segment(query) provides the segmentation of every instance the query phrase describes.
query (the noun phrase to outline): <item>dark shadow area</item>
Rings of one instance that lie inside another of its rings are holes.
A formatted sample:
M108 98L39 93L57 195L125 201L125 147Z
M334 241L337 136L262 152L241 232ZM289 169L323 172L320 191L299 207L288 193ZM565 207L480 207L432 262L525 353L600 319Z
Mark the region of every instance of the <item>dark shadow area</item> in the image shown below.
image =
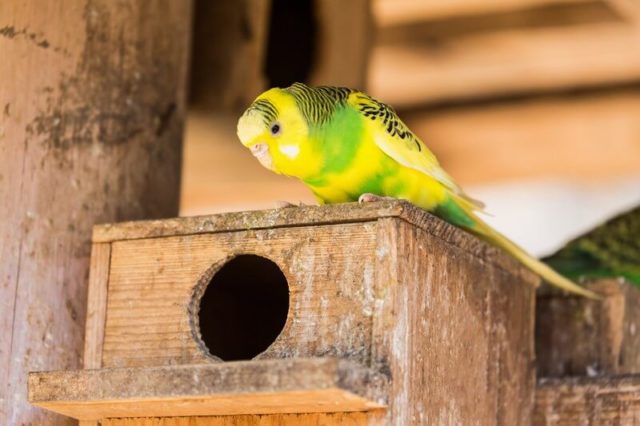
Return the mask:
M289 290L287 280L278 266L270 260L256 255L240 255L232 259L214 274L204 293L200 302L199 319L199 326L202 339L211 354L226 361L251 359L266 350L276 339L285 325L289 307Z

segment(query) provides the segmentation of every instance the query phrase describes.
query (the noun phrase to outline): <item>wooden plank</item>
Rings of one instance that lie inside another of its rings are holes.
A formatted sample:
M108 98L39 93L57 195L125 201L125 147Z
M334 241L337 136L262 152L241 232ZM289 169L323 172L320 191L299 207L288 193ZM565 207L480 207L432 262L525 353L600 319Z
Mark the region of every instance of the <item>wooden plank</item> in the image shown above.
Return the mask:
M111 252L111 243L93 243L90 262L90 270L87 303L87 313L86 317L84 351L83 366L86 369L97 369L102 367L102 354L106 316L108 283Z
M638 82L640 78L640 56L631 54L640 39L640 33L635 27L618 23L604 23L569 27L563 27L532 31L527 30L492 32L442 41L438 43L415 45L401 44L379 45L372 52L369 90L371 94L398 108L447 101L497 97L522 93L543 92Z
M532 426L579 425L638 425L640 421L640 376L636 375L616 377L545 379L540 379L536 392L536 400Z
M389 391L390 401L388 424L466 424L470 423L512 425L531 416L534 385L533 349L532 345L534 289L503 270L484 264L471 254L428 235L424 230L394 218L381 219L378 241L375 296L384 295L375 306L372 351L372 366L388 372L391 379Z
M612 375L640 373L640 291L632 285L613 279L604 279L585 283L585 287L605 296L603 301L588 301L582 298L571 297L548 289L538 296L536 322L536 355L539 377L555 377L593 375Z
M568 96L549 96L516 101L510 101L408 112L400 114L412 130L423 139L439 158L451 175L462 184L555 176L586 182L601 183L602 179L635 175L640 168L640 146L637 142L640 131L640 90L637 86L623 89ZM602 142L607 139L607 149L602 150Z
M283 414L253 415L223 416L211 417L207 416L186 418L186 417L177 418L173 417L161 418L106 419L101 422L102 426L324 426L328 425L337 426L373 426L376 416L376 410L364 413L360 412L334 413Z
M27 371L60 368L78 368L82 362L91 227L98 222L177 215L181 144L184 110L191 2L159 1L152 8L142 1L129 4L104 0L63 0L55 2L0 2L0 149L0 198L3 204L0 223L0 387L0 425L38 424L62 425L70 422L29 405L26 398Z
M92 420L113 417L141 417L186 416L353 411L365 411L382 408L381 404L363 397L378 374L351 362L327 358L315 359L276 360L220 363L180 366L68 371L29 374L29 400L35 405L79 419Z
M464 231L405 201L397 200L361 204L355 203L348 203L320 206L306 206L254 211L250 211L146 221L137 221L98 225L93 228L93 242L110 242L137 239L157 238L167 236L179 236L240 231L249 231L318 225L365 222L372 221L386 217L397 217L426 231L432 235L467 251L512 273L519 273L523 271L516 261L500 250L487 244ZM528 282L535 282L531 274L525 272L521 278Z
M445 2L435 2L424 0L377 0L373 2L376 21L379 26L386 27L421 21L430 21L458 16L468 16L501 13L543 7L553 5L574 5L578 6L589 2L589 0L449 0Z

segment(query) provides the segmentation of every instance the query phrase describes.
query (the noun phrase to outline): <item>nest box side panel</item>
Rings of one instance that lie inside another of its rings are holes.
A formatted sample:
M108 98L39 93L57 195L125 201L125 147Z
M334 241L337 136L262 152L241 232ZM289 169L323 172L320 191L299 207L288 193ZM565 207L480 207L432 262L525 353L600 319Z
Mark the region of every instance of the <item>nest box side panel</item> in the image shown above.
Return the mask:
M444 424L466 424L472 420L480 424L517 424L531 415L534 387L533 340L534 287L522 277L533 278L517 269L509 271L478 256L482 251L472 245L484 244L471 237L448 241L443 239L446 233L424 230L398 219L381 219L380 237L377 253L386 259L387 267L378 269L376 294L385 293L384 302L375 314L373 367L388 372L390 382L389 401L389 422L400 425ZM460 231L451 233L458 239Z
M376 222L356 223L269 229L116 241L112 245L102 363L104 367L124 367L195 363L212 361L192 332L189 310L195 287L209 269L239 254L254 254L268 258L277 264L287 279L290 293L288 318L280 336L259 358L275 358L317 356L338 356L363 361L369 357L373 302L373 279L375 264Z

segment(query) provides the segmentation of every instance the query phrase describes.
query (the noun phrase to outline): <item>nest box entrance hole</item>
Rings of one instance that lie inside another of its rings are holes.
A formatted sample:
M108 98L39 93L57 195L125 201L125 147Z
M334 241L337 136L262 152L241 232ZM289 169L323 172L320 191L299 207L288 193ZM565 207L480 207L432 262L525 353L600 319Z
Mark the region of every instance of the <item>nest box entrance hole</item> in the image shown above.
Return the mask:
M252 359L267 349L277 338L285 326L289 308L289 287L285 276L277 264L267 258L255 255L243 254L232 258L215 271L207 284L199 303L198 322L200 335L210 354L225 361Z

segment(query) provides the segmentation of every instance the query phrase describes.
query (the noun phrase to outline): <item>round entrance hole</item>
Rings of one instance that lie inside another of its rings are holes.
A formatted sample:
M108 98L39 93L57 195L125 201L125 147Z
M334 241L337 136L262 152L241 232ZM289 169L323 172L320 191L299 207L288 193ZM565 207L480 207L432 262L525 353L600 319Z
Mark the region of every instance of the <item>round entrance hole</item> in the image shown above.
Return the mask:
M289 307L289 290L287 281L282 271L272 260L255 255L239 255L226 262L211 278L201 298L198 316L201 338L211 354L225 361L251 359L263 352L275 341L285 325Z

